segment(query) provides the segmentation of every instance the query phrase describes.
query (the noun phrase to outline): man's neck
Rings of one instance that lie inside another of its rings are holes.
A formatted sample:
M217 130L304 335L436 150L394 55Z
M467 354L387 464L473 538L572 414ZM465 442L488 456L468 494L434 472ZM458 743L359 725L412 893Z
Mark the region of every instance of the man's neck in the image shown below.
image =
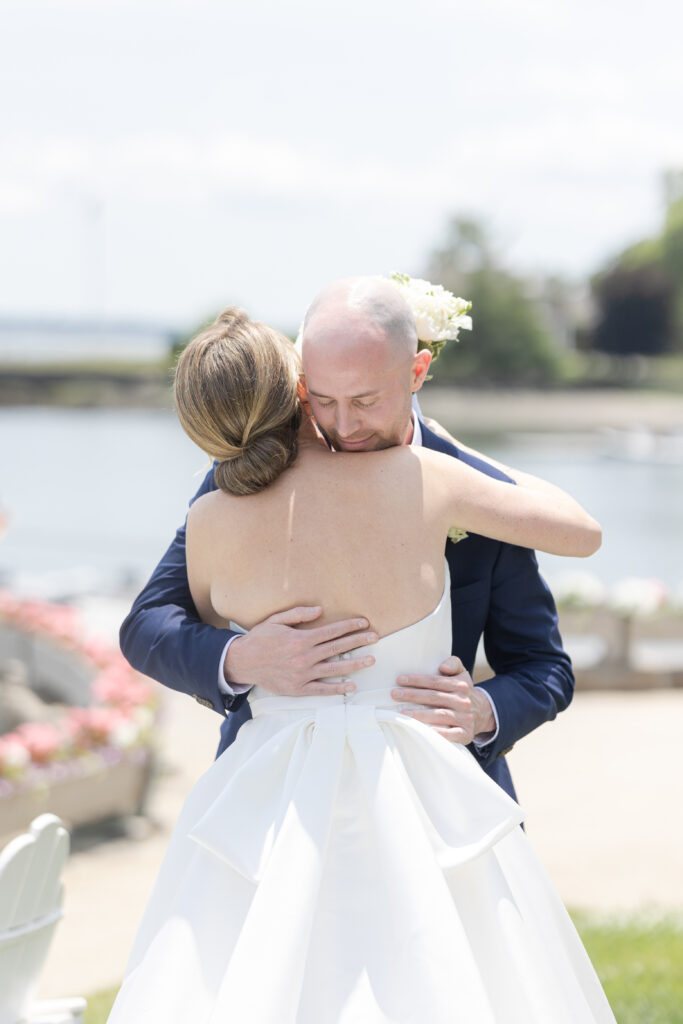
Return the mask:
M411 416L404 438L403 443L405 445L410 445L413 443L415 431L415 423L416 415L413 409Z

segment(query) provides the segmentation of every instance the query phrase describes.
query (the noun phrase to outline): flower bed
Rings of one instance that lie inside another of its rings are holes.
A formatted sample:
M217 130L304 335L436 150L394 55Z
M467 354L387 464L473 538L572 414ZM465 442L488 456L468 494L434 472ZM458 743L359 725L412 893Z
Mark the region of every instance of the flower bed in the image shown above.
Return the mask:
M618 616L642 619L664 616L683 617L683 589L673 594L659 579L632 577L624 578L609 588L592 572L572 572L561 575L552 588L558 607L567 610L606 610Z
M0 837L6 838L27 826L36 814L48 810L57 814L71 826L111 816L142 812L152 767L160 693L156 684L135 672L116 649L83 635L75 609L41 602L18 600L0 591L0 646L5 657L20 657L32 671L39 671L42 686L60 695L66 706L54 722L27 722L0 737ZM75 696L80 706L68 706Z

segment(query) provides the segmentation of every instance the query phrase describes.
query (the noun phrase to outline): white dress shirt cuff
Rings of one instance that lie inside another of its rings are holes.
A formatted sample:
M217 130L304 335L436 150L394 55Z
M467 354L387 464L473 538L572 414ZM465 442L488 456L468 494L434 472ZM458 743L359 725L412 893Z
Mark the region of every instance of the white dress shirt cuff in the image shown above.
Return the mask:
M243 684L229 684L225 679L224 671L225 661L229 647L238 636L233 636L227 642L224 648L219 662L218 675L218 687L221 692L229 696L236 696L247 692L253 687Z
M491 706L495 722L495 729L490 732L476 734L473 740L474 745L477 750L482 750L489 744L495 740L498 735L499 729L499 720L497 710L494 701L486 689L482 685L476 688L485 694Z

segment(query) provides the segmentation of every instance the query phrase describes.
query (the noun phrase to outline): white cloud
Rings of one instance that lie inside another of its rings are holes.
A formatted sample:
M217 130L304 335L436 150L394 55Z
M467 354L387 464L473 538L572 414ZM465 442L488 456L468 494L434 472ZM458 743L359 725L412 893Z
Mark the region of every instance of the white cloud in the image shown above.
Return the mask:
M0 147L0 267L6 304L28 309L38 294L45 306L80 302L93 235L101 228L106 250L107 290L112 309L166 310L172 301L202 312L226 294L273 297L269 310L296 310L322 275L400 267L416 273L449 213L467 211L490 221L505 239L520 272L528 266L588 273L607 252L657 226L658 176L665 167L683 165L679 102L683 81L679 49L681 10L662 0L650 0L646 16L633 2L597 4L579 0L480 0L476 5L429 0L418 6L351 0L268 2L236 5L210 0L66 0L57 7L46 0L9 0L0 43Z
M37 196L36 191L17 180L4 180L0 179L0 216L20 216L35 208Z
M251 195L277 196L282 199L333 198L348 201L380 200L388 202L420 198L426 189L444 191L452 178L442 167L427 160L421 166L406 169L377 159L341 159L333 152L318 147L283 143L275 139L226 136L198 142L187 137L166 134L121 138L104 145L96 145L84 140L66 138L27 143L19 140L12 142L6 187L9 196L13 188L38 202L69 187L121 195L156 202L201 202L211 193L221 194L232 190Z
M484 203L506 183L533 181L535 187L574 192L618 188L662 168L683 164L683 136L667 123L643 122L634 114L597 113L593 118L539 119L490 129L473 123L464 137L446 139L440 159L432 147L426 147L422 159L403 164L387 159L338 155L334 147L283 143L277 139L224 136L205 141L169 134L133 136L98 145L86 139L62 138L30 143L13 140L0 189L3 210L28 208L75 191L160 203L196 204L229 193L293 200L333 200L345 202L415 202L423 204L457 202L459 196Z

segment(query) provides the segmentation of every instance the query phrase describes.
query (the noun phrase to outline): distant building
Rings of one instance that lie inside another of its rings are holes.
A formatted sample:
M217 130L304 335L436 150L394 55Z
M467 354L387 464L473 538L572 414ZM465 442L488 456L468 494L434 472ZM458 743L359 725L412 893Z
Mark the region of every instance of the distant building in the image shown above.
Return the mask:
M65 363L79 361L149 362L165 358L169 353L175 332L169 328L152 325L120 322L94 322L71 320L40 320L0 318L0 363L13 364Z

